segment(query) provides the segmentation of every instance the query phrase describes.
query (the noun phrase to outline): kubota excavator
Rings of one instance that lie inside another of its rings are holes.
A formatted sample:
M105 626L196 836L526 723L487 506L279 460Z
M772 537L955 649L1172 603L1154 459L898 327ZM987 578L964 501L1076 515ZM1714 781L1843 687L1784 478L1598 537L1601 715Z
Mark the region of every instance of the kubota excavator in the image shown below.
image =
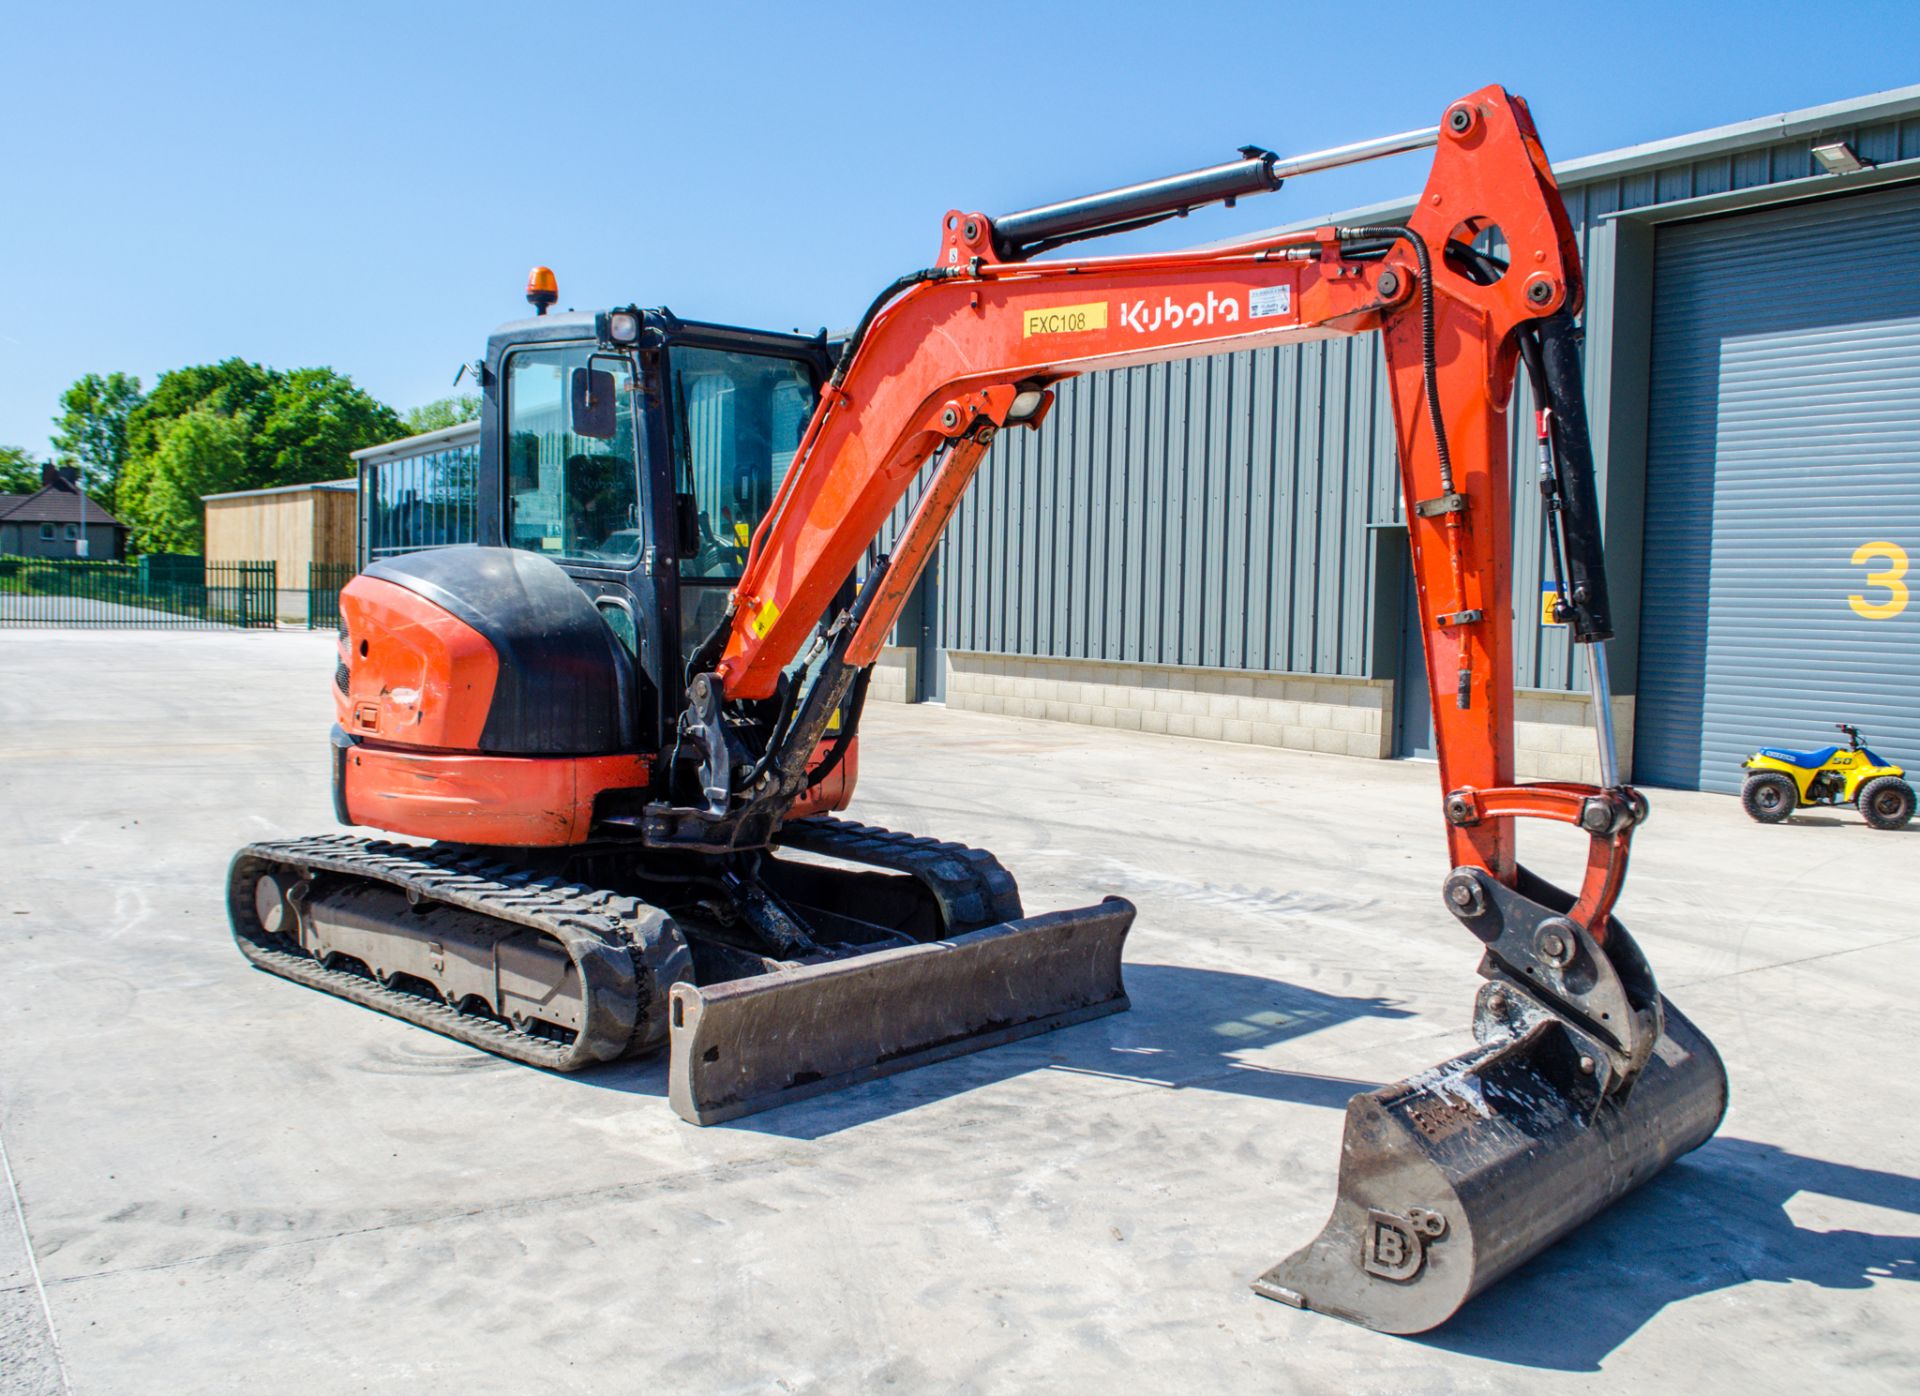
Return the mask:
M668 1046L671 1104L705 1124L1125 1008L1120 953L1135 910L1123 901L1026 917L1010 876L986 853L835 819L852 794L866 679L905 600L996 432L1042 421L1058 380L1086 371L1375 331L1383 334L1453 865L1442 898L1482 947L1473 1051L1350 1102L1335 1210L1319 1237L1254 1282L1259 1293L1392 1332L1419 1332L1714 1132L1725 1107L1726 1076L1709 1042L1661 997L1646 961L1613 912L1646 801L1617 776L1604 659L1611 623L1574 318L1583 296L1578 248L1524 102L1492 86L1449 106L1438 127L1292 159L1248 147L1235 162L1002 217L948 212L935 265L889 285L842 344L682 321L663 309L548 316L550 277L529 287L541 315L495 334L484 365L479 543L377 560L343 591L332 771L339 820L432 841L406 844L339 835L248 845L233 860L228 909L240 949L259 966L521 1061L566 1071ZM1515 782L1507 403L1520 365L1539 404L1538 467L1563 618L1586 652L1599 732L1601 784ZM1275 188L1294 174L1427 147L1436 149L1426 191L1403 225L1331 226L1206 250L1090 258L1038 254ZM1590 839L1583 887L1564 893L1515 861L1520 818L1565 822ZM925 467L925 489L890 551L856 576L886 518Z

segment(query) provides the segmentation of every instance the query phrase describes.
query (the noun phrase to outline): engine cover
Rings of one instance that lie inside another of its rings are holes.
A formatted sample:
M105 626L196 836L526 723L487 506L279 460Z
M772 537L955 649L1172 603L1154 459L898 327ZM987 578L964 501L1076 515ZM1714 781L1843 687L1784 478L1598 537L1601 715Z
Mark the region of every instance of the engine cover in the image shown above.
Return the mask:
M353 738L415 748L514 756L598 755L629 752L634 748L634 675L628 654L571 576L546 558L518 549L461 546L412 553L374 563L342 591L341 667L336 673L336 704L342 729Z
M652 774L649 756L635 751L634 674L629 657L588 598L562 569L543 557L513 549L452 546L377 562L342 590L340 660L335 677L334 794L341 822L451 842L518 847L574 845L590 837L599 799L606 791L645 788Z

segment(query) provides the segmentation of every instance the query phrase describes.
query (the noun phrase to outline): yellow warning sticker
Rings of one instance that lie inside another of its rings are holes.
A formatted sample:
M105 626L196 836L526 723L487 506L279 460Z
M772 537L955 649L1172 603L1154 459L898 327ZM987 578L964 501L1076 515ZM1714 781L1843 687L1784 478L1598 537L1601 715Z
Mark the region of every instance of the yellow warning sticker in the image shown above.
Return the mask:
M1542 581L1541 602L1542 609L1541 622L1542 626L1563 626L1567 623L1560 619L1556 613L1560 602L1560 595L1553 581Z
M780 608L773 601L767 601L757 609L750 621L750 628L756 639L764 638L781 614Z
M1047 334L1083 332L1108 328L1107 302L1096 302L1083 304L1030 310L1026 312L1023 321L1023 337Z

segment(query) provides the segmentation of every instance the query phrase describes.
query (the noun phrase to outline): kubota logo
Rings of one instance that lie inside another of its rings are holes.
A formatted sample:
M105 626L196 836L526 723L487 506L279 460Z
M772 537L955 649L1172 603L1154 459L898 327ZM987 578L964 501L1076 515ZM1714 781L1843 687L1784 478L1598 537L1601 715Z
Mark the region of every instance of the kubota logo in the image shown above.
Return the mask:
M1222 298L1209 290L1204 301L1196 300L1183 304L1165 296L1159 305L1151 305L1145 300L1122 304L1120 310L1120 327L1143 333L1151 333L1163 329L1198 328L1215 324L1237 322L1242 318L1237 298Z

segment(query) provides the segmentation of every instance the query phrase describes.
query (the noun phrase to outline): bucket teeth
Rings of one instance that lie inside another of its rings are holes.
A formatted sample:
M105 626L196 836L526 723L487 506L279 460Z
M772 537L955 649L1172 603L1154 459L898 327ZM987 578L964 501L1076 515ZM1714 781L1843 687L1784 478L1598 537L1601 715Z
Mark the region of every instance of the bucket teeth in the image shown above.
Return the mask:
M1603 1097L1594 1069L1600 1059L1590 1038L1550 1015L1530 1016L1522 1029L1402 1081L1349 1101L1335 1206L1318 1238L1259 1277L1252 1288L1267 1297L1390 1333L1420 1333L1441 1324L1471 1298L1714 1134L1726 1107L1728 1082L1716 1051L1693 1025L1667 1002L1663 1030L1645 1068L1628 1089Z

